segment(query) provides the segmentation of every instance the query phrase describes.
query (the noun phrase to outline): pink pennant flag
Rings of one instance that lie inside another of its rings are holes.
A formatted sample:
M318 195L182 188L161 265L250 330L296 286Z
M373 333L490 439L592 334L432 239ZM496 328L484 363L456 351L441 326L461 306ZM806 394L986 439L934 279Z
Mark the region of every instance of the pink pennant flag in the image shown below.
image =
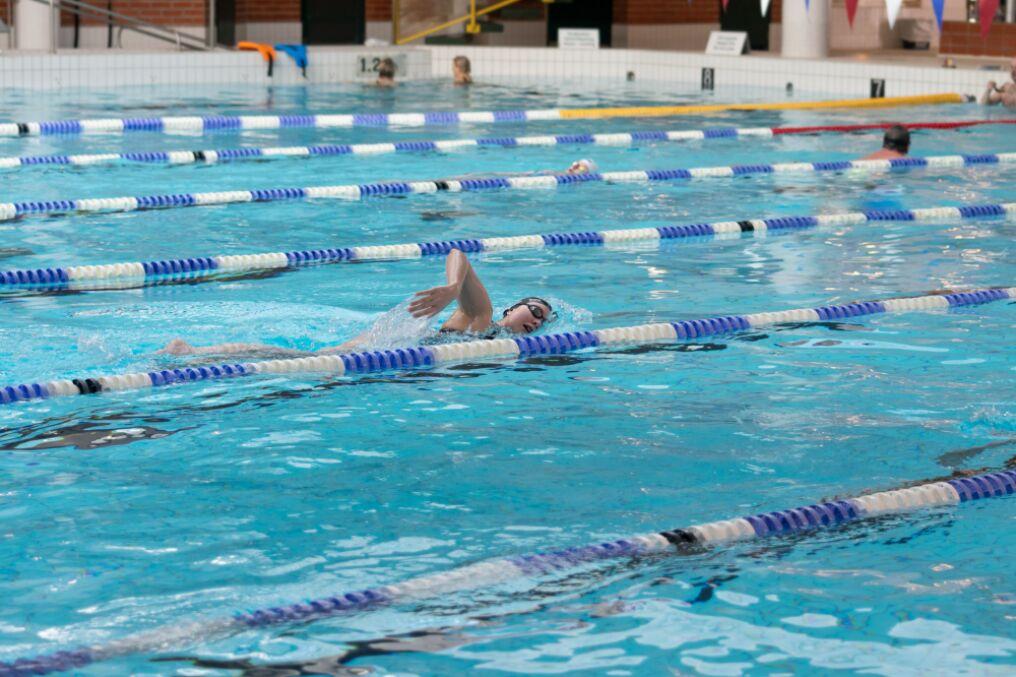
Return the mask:
M852 29L857 9L858 8L859 0L845 0L846 10L849 25Z
M999 0L979 0L979 10L980 30L982 39L986 38L990 30L999 6Z
M730 0L722 0L722 7L724 12L726 11L729 1ZM997 2L997 0L996 0L996 4Z

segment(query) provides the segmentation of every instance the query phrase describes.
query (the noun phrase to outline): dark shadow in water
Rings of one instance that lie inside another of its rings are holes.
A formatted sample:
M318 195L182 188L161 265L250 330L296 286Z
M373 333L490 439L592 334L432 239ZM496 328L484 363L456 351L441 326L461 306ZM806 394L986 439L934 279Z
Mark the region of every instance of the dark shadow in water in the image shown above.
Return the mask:
M950 451L942 454L936 459L938 463L948 468L954 468L959 465L990 449L1016 444L1016 438L1010 438L977 446Z
M95 423L82 423L47 432L33 438L27 438L18 443L0 446L2 450L33 451L56 448L72 447L82 450L89 450L103 447L123 445L142 440L163 438L180 431L168 431L146 426L127 428L97 428Z
M0 450L11 451L32 452L47 449L71 447L82 450L90 450L103 447L124 445L139 441L167 437L183 430L192 429L197 426L168 430L142 424L168 423L172 420L156 416L136 417L130 412L118 412L93 416L84 421L72 416L48 419L18 428L6 429L4 433L12 433L17 439L0 445ZM128 425L116 426L117 422L128 422Z
M462 217L479 215L479 212L466 210L441 210L437 211L424 211L419 213L420 219L425 222L449 222Z
M0 247L0 260L4 259L33 254L33 251L25 248L15 247Z
M637 355L659 352L704 352L724 350L729 346L722 343L648 343L619 349L600 351L604 354Z

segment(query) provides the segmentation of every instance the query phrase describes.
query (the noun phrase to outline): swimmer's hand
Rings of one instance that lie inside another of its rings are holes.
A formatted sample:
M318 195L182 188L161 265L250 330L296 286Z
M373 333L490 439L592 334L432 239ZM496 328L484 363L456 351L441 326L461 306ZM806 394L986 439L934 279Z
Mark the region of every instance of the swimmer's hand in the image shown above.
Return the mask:
M409 312L416 318L427 317L432 317L440 312L459 296L460 288L458 284L449 284L417 292L408 307Z
M175 339L166 345L163 349L159 350L156 354L178 355L188 355L195 354L197 351L195 347L186 342L181 339Z

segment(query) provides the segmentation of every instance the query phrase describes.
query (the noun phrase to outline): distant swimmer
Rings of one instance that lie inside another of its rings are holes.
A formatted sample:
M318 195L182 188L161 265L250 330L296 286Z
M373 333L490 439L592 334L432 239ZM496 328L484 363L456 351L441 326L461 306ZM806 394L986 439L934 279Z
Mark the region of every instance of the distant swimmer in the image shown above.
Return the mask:
M1009 108L1016 108L1016 57L1014 57L1010 63L1010 81L1000 86L994 81L989 81L985 92L980 102L985 105L991 105L1002 104Z
M467 85L472 84L471 69L471 63L467 56L455 56L452 63L454 85Z
M508 177L531 176L554 176L562 173L560 170L535 170L526 172L480 172L461 175L452 177L452 180L473 179L487 177ZM575 161L566 169L564 170L563 174L570 175L582 175L598 172L598 166L594 161L584 158Z
M910 143L910 135L908 130L902 125L894 125L885 132L882 149L867 156L863 160L870 160L895 159L906 157L909 151Z
M591 160L583 158L576 161L566 170L566 173L573 175L595 173L598 168L595 162Z
M379 62L377 73L378 76L374 84L378 87L393 87L397 84L395 81L396 66L393 60L389 57L385 57Z
M446 284L416 292L408 306L408 312L415 318L432 318L454 302L458 303L456 309L440 328L438 333L477 339L507 338L516 335L533 333L555 317L550 303L540 297L525 297L502 311L502 317L494 322L492 305L487 291L466 256L460 250L454 249L446 257ZM266 344L246 343L229 343L202 347L194 346L181 339L172 340L160 353L174 355L241 354L253 357L289 357L343 353L366 345L369 332L365 332L339 345L315 351L292 350Z

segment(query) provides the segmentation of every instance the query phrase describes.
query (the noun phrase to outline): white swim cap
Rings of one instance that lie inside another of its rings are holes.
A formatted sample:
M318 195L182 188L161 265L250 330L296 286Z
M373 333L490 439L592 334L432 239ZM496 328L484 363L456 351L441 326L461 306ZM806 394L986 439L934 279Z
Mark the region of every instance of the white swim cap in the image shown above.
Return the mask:
M592 173L597 171L598 167L595 162L591 160L586 158L578 159L575 164L583 165L588 172Z

